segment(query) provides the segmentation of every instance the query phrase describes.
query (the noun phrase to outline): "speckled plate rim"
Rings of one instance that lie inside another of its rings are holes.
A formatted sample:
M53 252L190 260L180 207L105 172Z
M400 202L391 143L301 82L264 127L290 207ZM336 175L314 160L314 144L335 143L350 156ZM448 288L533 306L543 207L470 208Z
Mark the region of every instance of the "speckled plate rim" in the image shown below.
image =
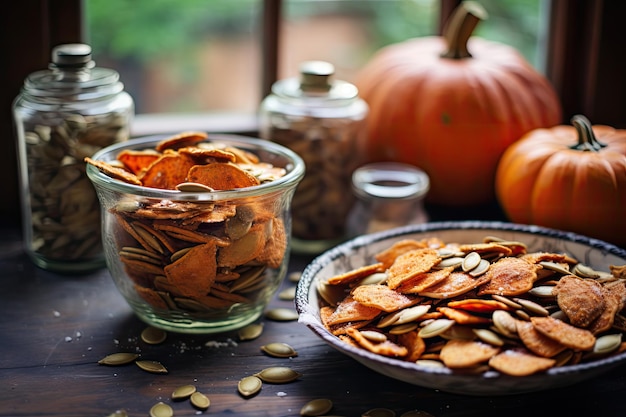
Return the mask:
M603 241L568 232L538 226L499 222L471 221L454 221L450 222L433 222L420 225L407 226L372 234L360 236L330 249L317 257L305 268L296 289L295 305L300 316L299 322L304 324L318 336L331 346L371 369L384 375L416 385L462 395L501 395L518 394L567 386L594 377L626 362L626 353L586 363L550 369L546 372L525 377L513 377L490 371L478 375L455 373L445 368L433 368L382 356L346 344L326 330L319 318L319 309L317 305L317 295L315 291L309 291L316 283L318 273L329 264L346 257L356 251L364 250L373 243L395 238L404 238L413 235L426 235L437 236L436 232L458 230L484 230L490 234L495 234L499 231L527 234L561 241L577 243L618 258L626 264L626 250Z

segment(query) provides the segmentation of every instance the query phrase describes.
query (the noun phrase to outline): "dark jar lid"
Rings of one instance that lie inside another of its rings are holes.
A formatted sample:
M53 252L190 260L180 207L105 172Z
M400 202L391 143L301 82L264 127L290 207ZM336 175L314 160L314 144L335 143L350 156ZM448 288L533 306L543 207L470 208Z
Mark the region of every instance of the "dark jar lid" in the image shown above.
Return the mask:
M96 67L92 57L92 50L90 46L85 44L77 43L73 44L64 44L53 48L51 55L51 62L46 70L42 70L31 73L25 80L22 92L35 99L51 99L58 98L66 101L93 99L117 94L124 90L124 86L119 80L119 74L111 69Z

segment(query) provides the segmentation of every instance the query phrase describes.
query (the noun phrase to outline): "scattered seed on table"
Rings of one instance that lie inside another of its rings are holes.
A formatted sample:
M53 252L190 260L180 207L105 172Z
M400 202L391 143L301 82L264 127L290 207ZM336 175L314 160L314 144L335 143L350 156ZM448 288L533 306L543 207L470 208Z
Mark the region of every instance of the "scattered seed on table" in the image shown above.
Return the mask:
M270 367L264 369L258 373L254 375L261 379L263 382L274 383L278 384L291 382L295 380L301 376L300 372L295 371L290 368L286 367Z
M283 358L294 357L298 355L297 351L293 347L286 343L278 342L273 342L268 344L261 346L261 350L270 356Z
M332 401L328 399L315 399L310 401L301 408L300 413L301 416L321 416L326 414L332 409L333 405Z
M288 276L288 280L291 282L297 283L301 278L302 274L302 272L298 271L294 271L296 272L291 272Z
M118 366L128 364L136 360L139 356L138 354L126 352L120 352L106 356L97 362L102 365L114 366Z
M293 321L298 319L299 315L295 309L287 308L274 308L267 311L265 315L269 319L277 321Z
M263 331L263 323L255 323L246 326L240 329L238 333L239 340L243 341L247 340L251 340L255 339L261 335Z
M192 394L196 392L196 387L193 385L184 385L179 387L174 390L171 396L172 400L183 400L189 398Z
M143 370L147 372L159 374L165 374L169 372L160 362L156 361L144 360L136 361L137 366Z
M291 286L279 292L278 297L281 300L290 301L295 299L296 286Z
M210 399L205 395L199 392L195 392L191 395L190 400L192 405L197 408L201 410L205 410L209 408L210 404Z
M262 381L259 377L255 376L248 376L241 379L238 383L238 390L241 395L245 397L249 397L255 395L261 390L262 386Z
M150 417L173 417L174 413L172 407L162 402L160 402L151 407L149 414L150 412Z
M146 343L154 345L159 344L165 341L167 337L167 333L163 330L155 327L149 326L144 329L141 334L141 339Z

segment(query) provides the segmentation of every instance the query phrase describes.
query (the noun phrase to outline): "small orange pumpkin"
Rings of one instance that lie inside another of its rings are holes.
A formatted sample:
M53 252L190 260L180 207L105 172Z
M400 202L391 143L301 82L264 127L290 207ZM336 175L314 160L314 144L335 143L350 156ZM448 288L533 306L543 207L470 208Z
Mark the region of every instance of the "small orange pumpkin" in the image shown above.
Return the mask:
M592 125L587 118L581 115L572 117L572 126L558 126L548 129L537 129L528 133L505 151L499 164L496 175L496 194L502 208L510 220L517 223L534 224L574 232L607 241L626 248L626 130L618 130L608 126Z
M497 162L506 148L525 133L536 128L553 126L561 123L561 107L555 91L549 82L529 64L517 50L507 45L470 36L477 23L487 14L477 3L465 2L459 6L448 24L443 37L434 36L412 39L382 48L359 72L355 81L360 95L370 107L362 142L359 147L364 153L362 159L369 162L380 161L397 161L416 165L429 174L431 185L427 200L436 204L452 206L469 206L495 202L494 181Z

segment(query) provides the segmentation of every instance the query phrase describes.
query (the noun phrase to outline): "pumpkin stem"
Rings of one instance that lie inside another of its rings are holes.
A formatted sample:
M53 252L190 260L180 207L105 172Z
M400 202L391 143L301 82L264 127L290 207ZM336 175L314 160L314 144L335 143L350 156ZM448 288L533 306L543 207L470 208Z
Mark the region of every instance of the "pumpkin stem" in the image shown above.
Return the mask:
M570 147L571 149L583 151L598 151L607 146L607 145L597 140L593 131L591 122L583 115L574 115L571 120L572 125L576 128L578 135L578 143Z
M464 1L455 9L450 19L449 19L443 32L443 37L447 44L447 51L441 54L442 58L458 59L469 58L471 55L467 48L468 41L478 23L482 20L487 19L488 15L486 11L480 4L473 1Z

